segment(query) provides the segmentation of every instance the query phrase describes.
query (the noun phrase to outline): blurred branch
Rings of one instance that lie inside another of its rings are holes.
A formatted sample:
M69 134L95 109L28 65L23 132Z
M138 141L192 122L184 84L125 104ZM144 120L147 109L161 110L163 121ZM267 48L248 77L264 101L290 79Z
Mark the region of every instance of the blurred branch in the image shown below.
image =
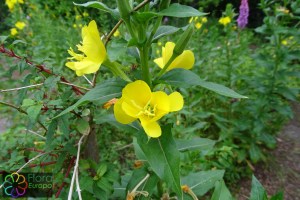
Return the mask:
M41 84L37 84L26 86L15 88L10 89L0 90L0 92L4 92L15 91L28 88L37 87L42 85L45 83L39 83Z
M12 104L6 102L0 101L0 104L8 106L15 109L24 114L28 115L28 113L19 107L16 106ZM38 120L37 122L41 125L44 130L47 131L47 128Z
M64 77L57 74L54 74L51 70L47 69L44 65L40 64L35 64L31 61L26 58L24 58L15 54L13 50L10 50L4 47L3 43L0 47L0 53L2 53L9 57L11 57L15 58L19 60L23 60L29 65L36 68L41 72L44 72L50 75L53 75L61 78L59 79L63 82L70 83ZM74 85L70 85L72 86L72 90L78 95L82 95L84 94L79 88Z
M70 161L65 175L64 178L66 179L68 177L73 165L76 158L77 157L73 156ZM58 198L63 188L66 184L66 182L63 182L59 188L55 196L55 198Z

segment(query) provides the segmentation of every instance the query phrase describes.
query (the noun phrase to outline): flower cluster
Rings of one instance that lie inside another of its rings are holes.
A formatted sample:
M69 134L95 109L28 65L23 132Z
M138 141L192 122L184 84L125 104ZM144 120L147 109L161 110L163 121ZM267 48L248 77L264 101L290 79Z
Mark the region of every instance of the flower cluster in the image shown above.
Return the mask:
M78 77L79 76L86 74L94 73L99 70L100 66L106 58L106 50L102 41L95 21L94 20L90 22L88 26L84 26L82 29L82 44L78 44L77 46L78 50L82 52L84 54L78 54L74 52L72 48L69 49L68 52L72 57L68 58L74 61L68 62L67 61L66 66L75 71Z
M224 26L226 26L231 22L231 18L227 16L225 17L221 17L218 22Z
M26 24L27 23L19 21L15 23L15 27L10 29L10 33L13 37L14 36L18 34L18 30L23 30L25 28Z
M203 24L207 23L207 18L205 17L191 17L189 21L189 23L195 22L193 23L195 23L195 27L196 29L200 29L201 28Z
M20 3L18 4L22 4L25 2L22 0L6 0L5 2L11 12L14 8L15 4Z
M112 105L114 105L114 114L117 121L123 124L129 124L136 120L139 120L146 134L150 137L157 138L162 134L161 128L157 121L170 112L178 111L182 109L184 103L182 95L178 92L174 92L169 95L162 91L158 91L152 92L148 84L141 80L137 80L126 85L122 91L122 95L120 99L115 98L105 104L103 107L107 109ZM78 76L96 72L99 68L106 58L106 50L101 40L95 21L91 21L88 26L84 26L82 29L82 43L76 46L83 54L76 54L71 47L68 51L72 61L66 63L66 66L75 71ZM191 69L193 67L195 60L193 52L190 50L182 50L180 55L174 54L175 43L171 42L167 42L162 48L162 56L153 61L161 68L168 66L166 70L167 71L177 68Z

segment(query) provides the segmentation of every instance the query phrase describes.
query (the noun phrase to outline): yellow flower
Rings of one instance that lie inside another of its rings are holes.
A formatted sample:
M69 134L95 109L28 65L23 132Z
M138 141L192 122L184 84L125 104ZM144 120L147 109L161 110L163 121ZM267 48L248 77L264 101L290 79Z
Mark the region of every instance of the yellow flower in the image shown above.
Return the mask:
M122 97L118 100L114 106L114 114L117 121L123 124L128 124L138 119L141 123L144 130L149 137L158 138L161 134L161 128L157 121L170 112L177 111L181 110L184 103L182 95L178 92L174 92L169 95L162 91L152 92L149 86L143 81L139 80L128 84L122 91Z
M5 2L8 7L10 11L12 11L16 3L24 4L23 3L25 2L22 0L6 0Z
M288 41L286 40L282 40L281 43L282 45L286 46L288 43Z
M10 33L12 36L16 36L14 35L18 34L18 32L16 28L12 28L10 29Z
M84 17L88 17L90 15L88 13L84 11L82 14Z
M225 26L231 22L231 21L230 17L222 17L219 19L219 23Z
M102 41L101 40L97 27L96 23L94 20L90 22L88 26L84 26L82 29L82 44L77 45L78 50L84 53L82 54L78 54L74 52L72 48L69 49L68 52L72 57L67 59L75 60L76 61L68 62L65 65L76 72L77 76L81 76L85 74L88 74L93 73L99 70L101 64L102 64L106 57L106 50Z
M175 59L169 66L167 70L168 71L175 68L179 68L190 69L193 67L195 60L193 52L190 50L184 50L182 54L175 58ZM161 68L163 68L167 63L172 56L173 54L173 50L175 46L175 43L171 42L167 42L165 46L166 47L162 47L162 57L155 59L154 62Z
M15 23L15 27L21 30L25 28L24 27L27 25L23 22L19 21Z
M201 20L202 23L206 23L207 22L207 18L205 17L204 16Z
M120 36L120 33L118 29L114 32L113 36L116 37Z
M199 22L198 21L195 25L196 29L200 29L202 26L203 25Z

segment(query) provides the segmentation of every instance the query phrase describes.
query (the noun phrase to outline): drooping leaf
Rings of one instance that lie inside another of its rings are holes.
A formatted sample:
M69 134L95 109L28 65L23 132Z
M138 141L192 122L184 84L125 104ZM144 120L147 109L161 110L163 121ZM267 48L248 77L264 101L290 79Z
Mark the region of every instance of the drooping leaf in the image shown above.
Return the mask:
M139 133L138 143L145 156L151 167L158 177L167 183L172 190L177 193L178 196L182 197L182 193L180 181L180 175L179 171L180 157L176 144L172 136L171 130L171 126L169 125L164 127L162 131L162 135L158 138L151 138L149 141L145 133Z
M123 81L118 79L110 79L108 80L98 84L97 86L88 92L79 100L74 104L63 111L60 114L53 118L54 119L63 115L73 110L80 105L87 102L97 102L97 104L99 104L104 103L113 98L117 97L121 95L122 88L127 84Z
M269 199L267 197L266 191L259 181L258 181L254 175L252 176L251 191L250 196L250 200L265 200Z
M175 141L177 145L179 151L196 150L201 150L199 151L208 150L214 147L215 141L209 139L203 138L194 138L189 140L180 139L176 139Z
M181 69L173 69L161 77L161 80L165 81L167 83L175 86L189 88L187 87L196 86L200 86L217 93L221 95L233 98L246 98L248 97L239 94L227 87L216 83L208 82L201 79L198 75L193 72L189 70Z
M102 11L110 13L115 19L119 19L120 17L119 13L117 9L112 9L110 8L105 4L101 2L97 1L91 1L81 4L73 3L78 6L89 7L96 8Z
M182 185L188 185L196 195L202 196L203 195L209 190L214 187L216 182L223 179L224 174L224 170L214 170L212 171L202 171L195 173L190 173L188 176L182 177Z
M186 17L203 16L207 14L199 11L194 8L189 6L183 5L177 3L173 3L175 4L172 4L166 9L159 12L158 15L164 16L175 17Z
M211 198L211 200L231 200L233 199L231 194L227 187L226 186L224 180L223 180L216 182L215 187L215 188L214 192Z

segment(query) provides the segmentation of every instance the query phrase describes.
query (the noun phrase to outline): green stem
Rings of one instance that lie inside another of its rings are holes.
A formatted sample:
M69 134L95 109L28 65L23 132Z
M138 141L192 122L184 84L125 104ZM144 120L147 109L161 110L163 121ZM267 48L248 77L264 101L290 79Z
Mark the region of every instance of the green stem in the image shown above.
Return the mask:
M141 64L143 80L151 87L152 87L151 77L149 69L148 60L149 49L148 46L144 45L146 46L139 48Z

